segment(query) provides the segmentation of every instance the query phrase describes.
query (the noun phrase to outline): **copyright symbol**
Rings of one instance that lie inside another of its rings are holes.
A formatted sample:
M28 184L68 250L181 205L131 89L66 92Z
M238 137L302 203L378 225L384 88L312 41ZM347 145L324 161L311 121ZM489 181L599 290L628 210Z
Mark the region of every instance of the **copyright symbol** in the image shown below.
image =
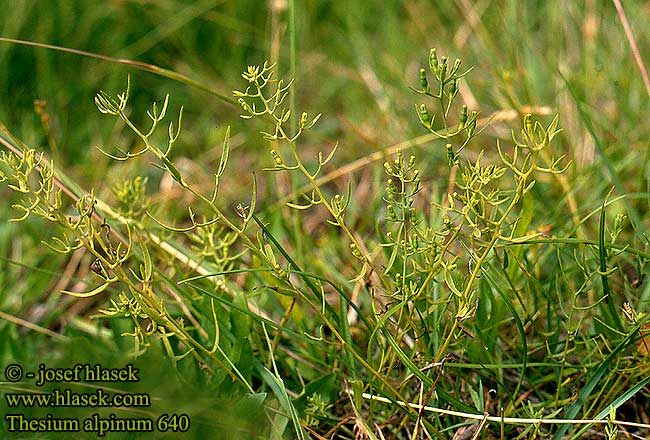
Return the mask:
M22 367L16 364L9 364L5 369L5 378L10 382L17 382L21 380L23 375L23 372Z

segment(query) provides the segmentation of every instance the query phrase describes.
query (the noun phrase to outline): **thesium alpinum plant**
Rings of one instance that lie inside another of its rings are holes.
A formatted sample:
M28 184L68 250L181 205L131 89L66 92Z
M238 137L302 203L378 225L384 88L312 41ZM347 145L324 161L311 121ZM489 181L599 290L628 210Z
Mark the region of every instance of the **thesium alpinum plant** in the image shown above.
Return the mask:
M351 183L342 194L319 182L336 161L337 144L325 146L313 157L306 145L324 115L299 112L287 101L296 84L277 78L274 63L248 67L242 75L244 83L233 94L244 118L265 126L256 142L271 153L263 178L283 173L308 189L287 204L283 213L322 220L325 239L283 236L257 191L257 175L229 169L231 129L226 129L211 188L200 185L175 162L175 148L182 148L182 107L174 121L166 122L169 96L146 112L150 125L139 127L129 109L130 79L121 94L98 93L94 101L100 113L119 119L138 139L137 146L101 150L116 162L150 161L191 199L183 217L170 218L151 201L145 174L113 183L113 200L100 200L93 190L83 191L47 157L13 137L1 155L0 181L16 193L16 222L36 217L56 227L47 248L68 256L80 249L90 256L92 274L86 291L64 291L70 296L101 299L95 318L129 321L131 329L121 335L133 339L133 357L155 347L163 350L176 366L191 363L204 372L215 392L248 394L264 409L268 423L301 439L314 432L329 438L482 438L561 438L571 430L574 439L595 425L613 439L618 429L647 429L647 425L627 425L616 411L648 384L647 318L633 302L616 300L609 279L642 267L650 255L621 241L627 218L620 213L610 227L606 215L607 201L581 219L581 224L597 218L598 227L581 239L570 230L543 231L546 193L557 191L570 163L558 148L559 120L525 114L509 139L494 140L485 135L490 119L458 102L461 82L471 71L432 50L426 68L419 69L415 110L422 127L434 137L431 146L415 155L399 150L383 163L384 187L381 210L375 213L375 235L357 229L347 214L356 201ZM431 157L445 157L449 191L422 199L429 190L420 166ZM225 200L220 189L232 180L250 182L250 199L243 201ZM601 384L614 382L628 391L614 396ZM315 245L297 254L295 243L305 240ZM641 282L627 275L628 289Z

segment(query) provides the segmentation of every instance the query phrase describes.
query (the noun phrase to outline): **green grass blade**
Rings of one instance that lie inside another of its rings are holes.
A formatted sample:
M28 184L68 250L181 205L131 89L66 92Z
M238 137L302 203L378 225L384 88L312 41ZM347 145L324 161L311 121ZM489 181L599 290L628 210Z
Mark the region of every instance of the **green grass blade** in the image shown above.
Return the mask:
M600 364L590 376L588 381L581 389L575 402L566 407L564 418L569 419L575 419L578 413L585 404L590 396L605 373L612 370L612 364L618 359L618 355L633 342L635 336L641 328L642 324L638 324L633 329L612 351ZM571 425L563 425L554 435L553 440L560 440L566 432L570 429Z
M36 47L59 51L124 65L148 72L177 81L204 91L209 93L226 103L233 105L237 105L234 99L229 96L214 90L207 85L193 79L180 73L151 64L132 60L112 57L59 46L31 41L0 37L0 42L10 43Z
M639 382L633 387L621 395L594 417L592 418L595 420L605 420L610 413L610 408L617 409L624 404L638 392L650 382L650 376ZM586 431L590 429L592 425L586 425L571 438L576 439L580 438Z
M613 302L613 298L609 286L607 271L607 250L605 246L605 208L604 203L601 209L599 227L599 254L600 272L603 288L603 293L610 317L616 329L623 332L623 327L619 318Z

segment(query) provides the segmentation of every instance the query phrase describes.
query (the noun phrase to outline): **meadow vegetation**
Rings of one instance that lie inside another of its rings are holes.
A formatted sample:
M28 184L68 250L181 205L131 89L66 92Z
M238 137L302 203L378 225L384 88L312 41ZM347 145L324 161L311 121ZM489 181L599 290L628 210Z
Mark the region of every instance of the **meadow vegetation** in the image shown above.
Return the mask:
M125 416L186 412L192 419L189 437L235 438L504 439L647 438L650 434L650 285L644 277L650 257L650 126L645 121L650 92L643 61L650 53L643 18L650 14L649 5L585 2L395 2L195 1L114 1L102 7L85 2L19 2L1 6L0 63L0 195L0 355L4 364L71 366L79 362L118 366L134 362L144 378L122 391L150 393L156 402L147 409L122 409ZM137 438L136 434L110 433L107 438ZM19 386L4 382L4 393Z

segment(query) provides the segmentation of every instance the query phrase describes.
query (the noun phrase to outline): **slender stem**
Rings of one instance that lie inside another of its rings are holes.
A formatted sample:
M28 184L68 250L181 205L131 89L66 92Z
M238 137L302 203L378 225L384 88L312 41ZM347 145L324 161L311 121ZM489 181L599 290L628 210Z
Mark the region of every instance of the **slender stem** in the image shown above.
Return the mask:
M484 252L476 262L469 279L463 292L461 297L466 304L471 304L472 300L471 296L473 286L476 280L484 262L498 240L501 236L500 231L501 227L508 217L509 214L519 201L523 195L523 191L527 184L527 180L534 170L533 165L524 175L520 177L515 194L509 205L503 213L500 220L496 224L494 228L494 232L491 239L486 246ZM452 327L436 356L433 360L438 363L444 356L447 349L460 322L457 316L452 323Z
M171 79L207 92L213 95L224 102L233 105L238 105L233 99L223 94L212 89L207 85L175 71L163 68L152 64L126 59L116 58L69 48L31 41L0 37L0 42L10 43L36 47L59 51L115 63L126 65L137 69L146 71Z
M650 77L645 66L629 23L620 0L612 0L616 8L619 18L621 21L638 67L648 96L650 97Z

